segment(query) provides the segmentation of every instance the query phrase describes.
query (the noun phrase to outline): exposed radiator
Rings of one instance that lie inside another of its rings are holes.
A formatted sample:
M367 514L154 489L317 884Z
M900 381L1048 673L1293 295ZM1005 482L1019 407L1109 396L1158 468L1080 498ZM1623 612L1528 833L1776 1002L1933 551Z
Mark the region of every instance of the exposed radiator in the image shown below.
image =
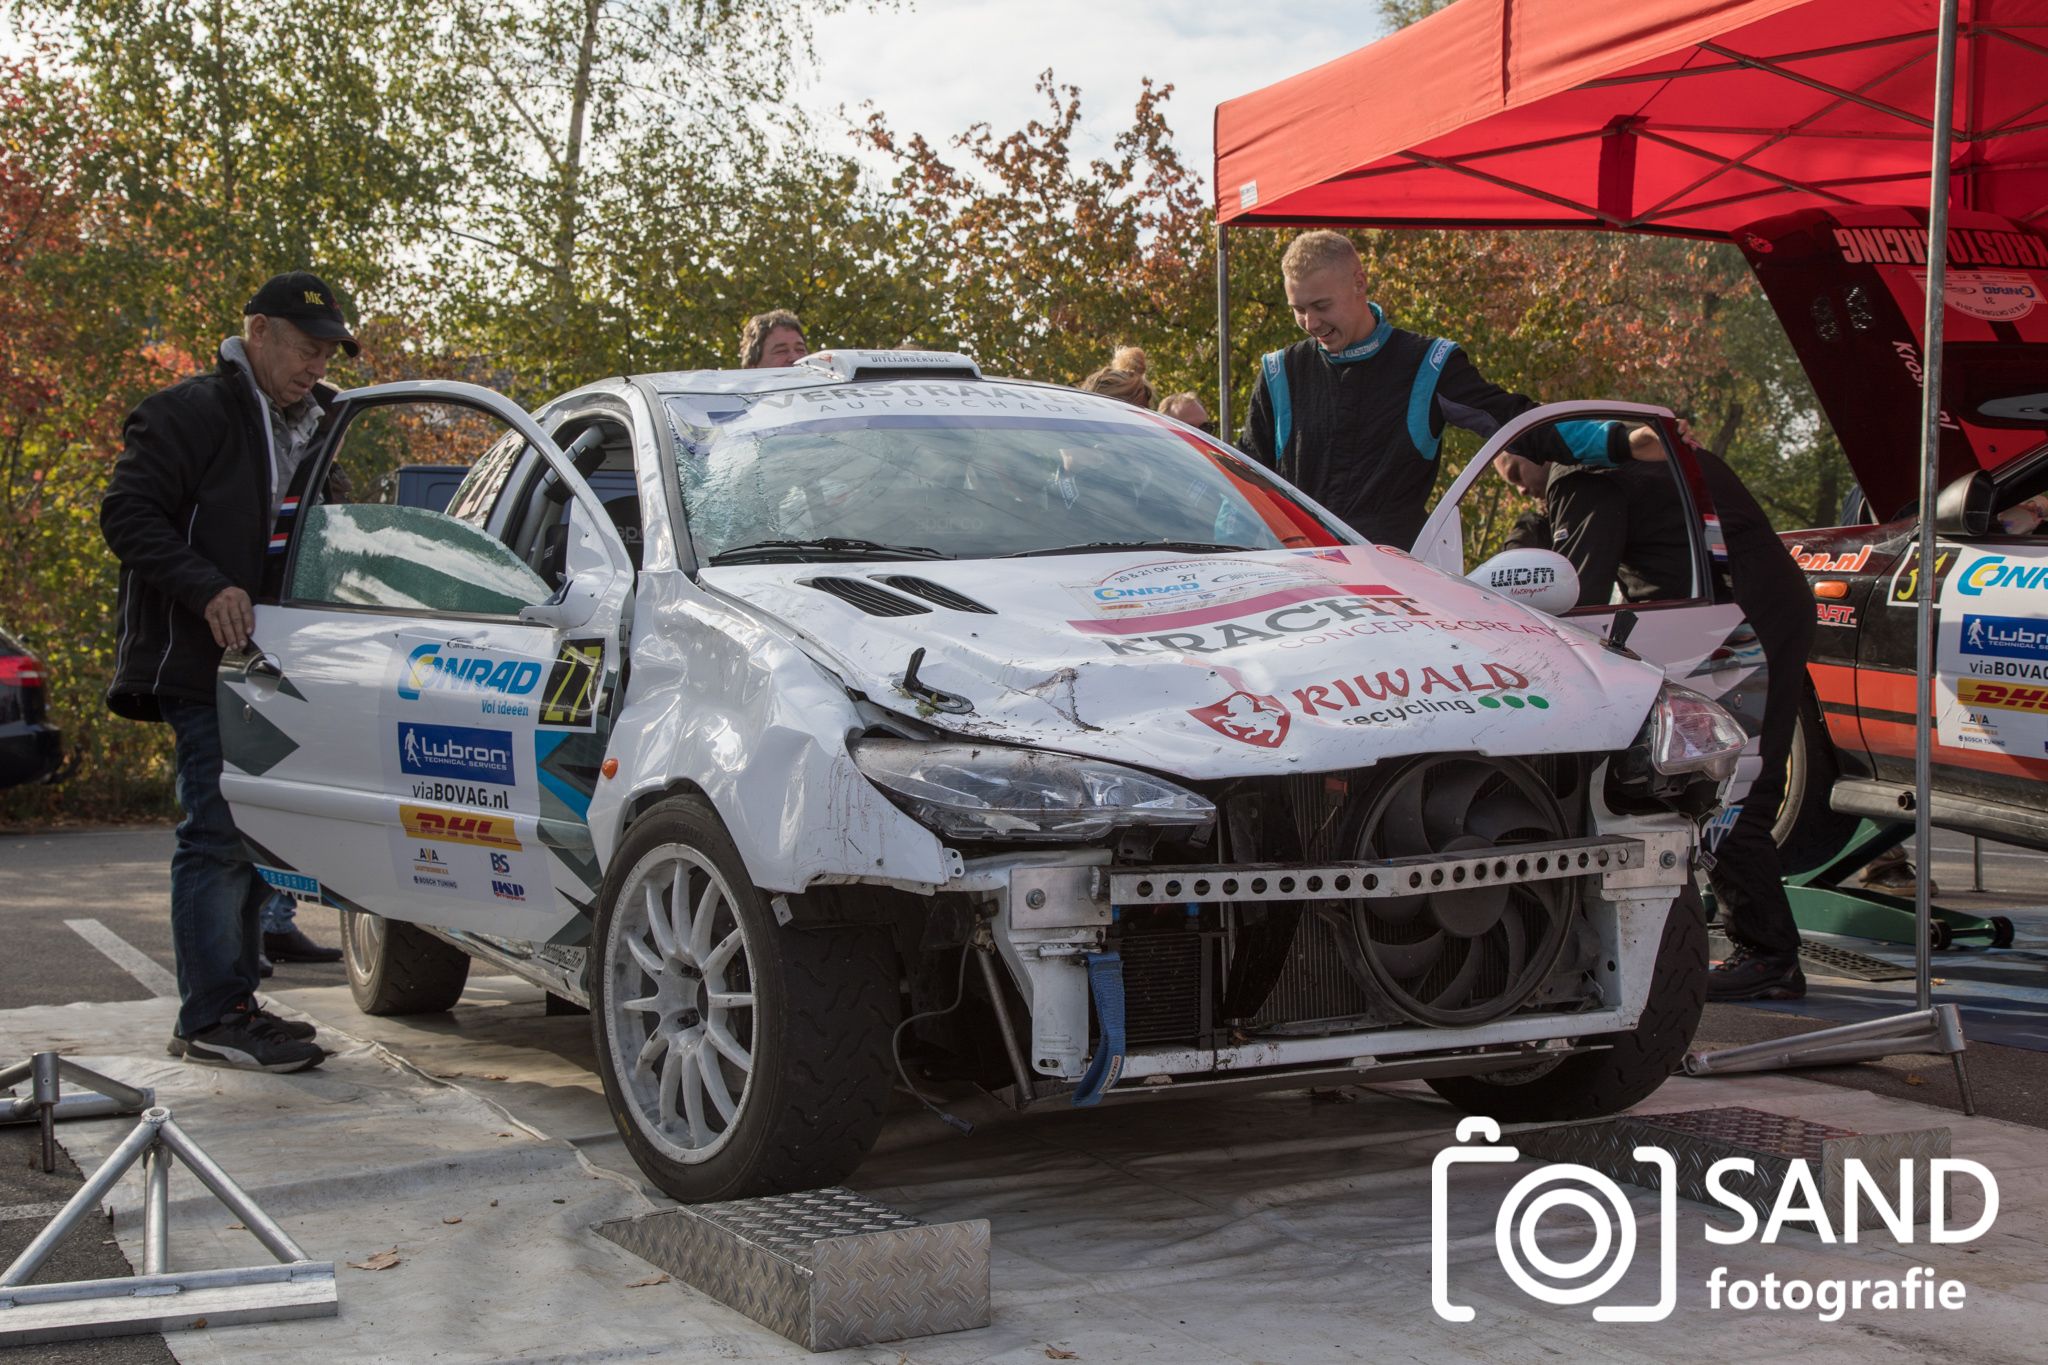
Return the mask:
M1121 941L1125 1002L1125 1024L1127 1045L1191 1044L1203 1029L1203 977L1201 956L1204 940L1191 923L1184 929L1125 935Z
M1265 1025L1360 1015L1373 1011L1370 998L1345 967L1333 937L1334 930L1320 917L1310 913L1303 917L1276 985L1254 1018L1254 1024Z

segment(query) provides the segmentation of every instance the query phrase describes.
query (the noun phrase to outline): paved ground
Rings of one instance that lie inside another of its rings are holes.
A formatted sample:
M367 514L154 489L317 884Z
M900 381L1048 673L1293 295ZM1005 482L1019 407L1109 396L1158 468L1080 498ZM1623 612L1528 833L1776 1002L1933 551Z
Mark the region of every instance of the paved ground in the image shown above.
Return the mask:
M59 1150L55 1170L47 1174L41 1171L39 1133L31 1126L0 1128L0 1263L10 1263L44 1227L54 1207L66 1202L82 1182L81 1172L69 1156ZM49 1282L122 1276L132 1272L105 1218L87 1218L60 1244L37 1278ZM0 1351L0 1360L48 1362L52 1365L143 1365L174 1360L160 1335L95 1342L77 1342Z
M7 944L6 965L0 972L0 1009L81 1002L140 1000L173 993L166 905L171 835L166 827L146 827L0 836L0 943ZM1943 836L1934 869L1949 905L1982 913L2042 904L2048 897L2048 857L1987 845L1983 862L1985 894L1974 894L1969 842ZM2048 1129L2048 1053L1978 1043L1971 1046L1969 1062L1979 1110L1990 1116ZM1955 1082L1947 1066L1929 1058L1902 1058L1874 1064L1805 1073L1820 1081L1945 1108L1959 1107ZM80 1179L74 1166L47 1176L31 1165L32 1129L0 1130L0 1210L61 1201ZM494 1045L518 1045L539 1021L525 1018L532 1010L498 1011L505 1035L449 1037L453 1052L421 1042L414 1061L434 1074L490 1069L480 1058ZM1818 1022L1753 1009L1712 1007L1700 1033L1701 1043L1734 1045L1822 1027ZM127 1268L103 1227L80 1228L45 1277L120 1274ZM169 1360L160 1337L114 1343L0 1352L0 1360ZM297 997L345 986L340 967L281 966L270 986ZM11 1218L0 1224L0 1260L10 1260L39 1226L33 1219ZM306 908L300 922L317 940L337 942L333 912ZM570 1067L588 1058L564 1057Z
M173 841L167 826L0 837L0 943L7 944L6 967L0 971L0 1008L141 999L156 993L128 967L120 965L66 923L71 920L93 920L164 972L175 971L167 925L168 863ZM66 1200L82 1180L76 1166L60 1153L60 1170L47 1176L40 1171L39 1145L32 1128L0 1128L0 1212ZM48 1281L123 1275L132 1271L103 1223L93 1223L76 1230L37 1278ZM167 1362L173 1359L160 1336L0 1350L0 1360L11 1362ZM0 1220L0 1261L11 1262L41 1228L48 1215ZM342 979L340 967L285 966L270 983L281 988L328 985ZM300 921L317 940L337 943L334 912L309 908Z

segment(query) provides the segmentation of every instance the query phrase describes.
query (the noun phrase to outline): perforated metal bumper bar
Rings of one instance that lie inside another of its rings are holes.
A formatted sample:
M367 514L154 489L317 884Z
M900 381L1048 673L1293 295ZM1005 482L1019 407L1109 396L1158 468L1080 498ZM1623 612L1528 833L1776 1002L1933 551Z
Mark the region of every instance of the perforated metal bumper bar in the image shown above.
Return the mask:
M1469 855L1435 855L1314 865L1274 864L1166 867L1110 873L1108 902L1123 906L1217 901L1242 902L1378 899L1632 871L1646 865L1646 841L1621 835L1496 847Z

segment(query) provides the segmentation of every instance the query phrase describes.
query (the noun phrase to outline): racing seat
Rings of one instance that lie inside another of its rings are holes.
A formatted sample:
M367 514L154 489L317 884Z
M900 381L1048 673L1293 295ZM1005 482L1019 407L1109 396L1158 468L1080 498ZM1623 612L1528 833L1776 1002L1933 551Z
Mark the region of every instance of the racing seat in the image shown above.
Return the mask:
M604 502L604 506L626 551L631 565L636 572L642 568L642 535L640 509L637 493L629 493Z
M546 528L541 534L532 559L532 567L551 588L560 588L566 568L566 558L572 524L577 513L572 503L564 512L562 519ZM631 567L637 572L642 567L642 539L640 511L637 494L629 493L607 500L603 506L626 550Z

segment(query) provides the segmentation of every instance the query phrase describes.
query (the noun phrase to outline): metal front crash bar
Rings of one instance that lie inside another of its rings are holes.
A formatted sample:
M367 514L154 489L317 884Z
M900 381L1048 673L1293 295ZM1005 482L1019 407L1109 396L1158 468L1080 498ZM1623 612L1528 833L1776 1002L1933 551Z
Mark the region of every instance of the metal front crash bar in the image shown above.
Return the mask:
M1107 881L1107 903L1122 906L1218 901L1238 902L1382 899L1629 871L1645 867L1651 853L1644 838L1606 836L1516 845L1464 855L1436 855L1315 865L1255 864L1147 868L1141 871L1101 870Z

